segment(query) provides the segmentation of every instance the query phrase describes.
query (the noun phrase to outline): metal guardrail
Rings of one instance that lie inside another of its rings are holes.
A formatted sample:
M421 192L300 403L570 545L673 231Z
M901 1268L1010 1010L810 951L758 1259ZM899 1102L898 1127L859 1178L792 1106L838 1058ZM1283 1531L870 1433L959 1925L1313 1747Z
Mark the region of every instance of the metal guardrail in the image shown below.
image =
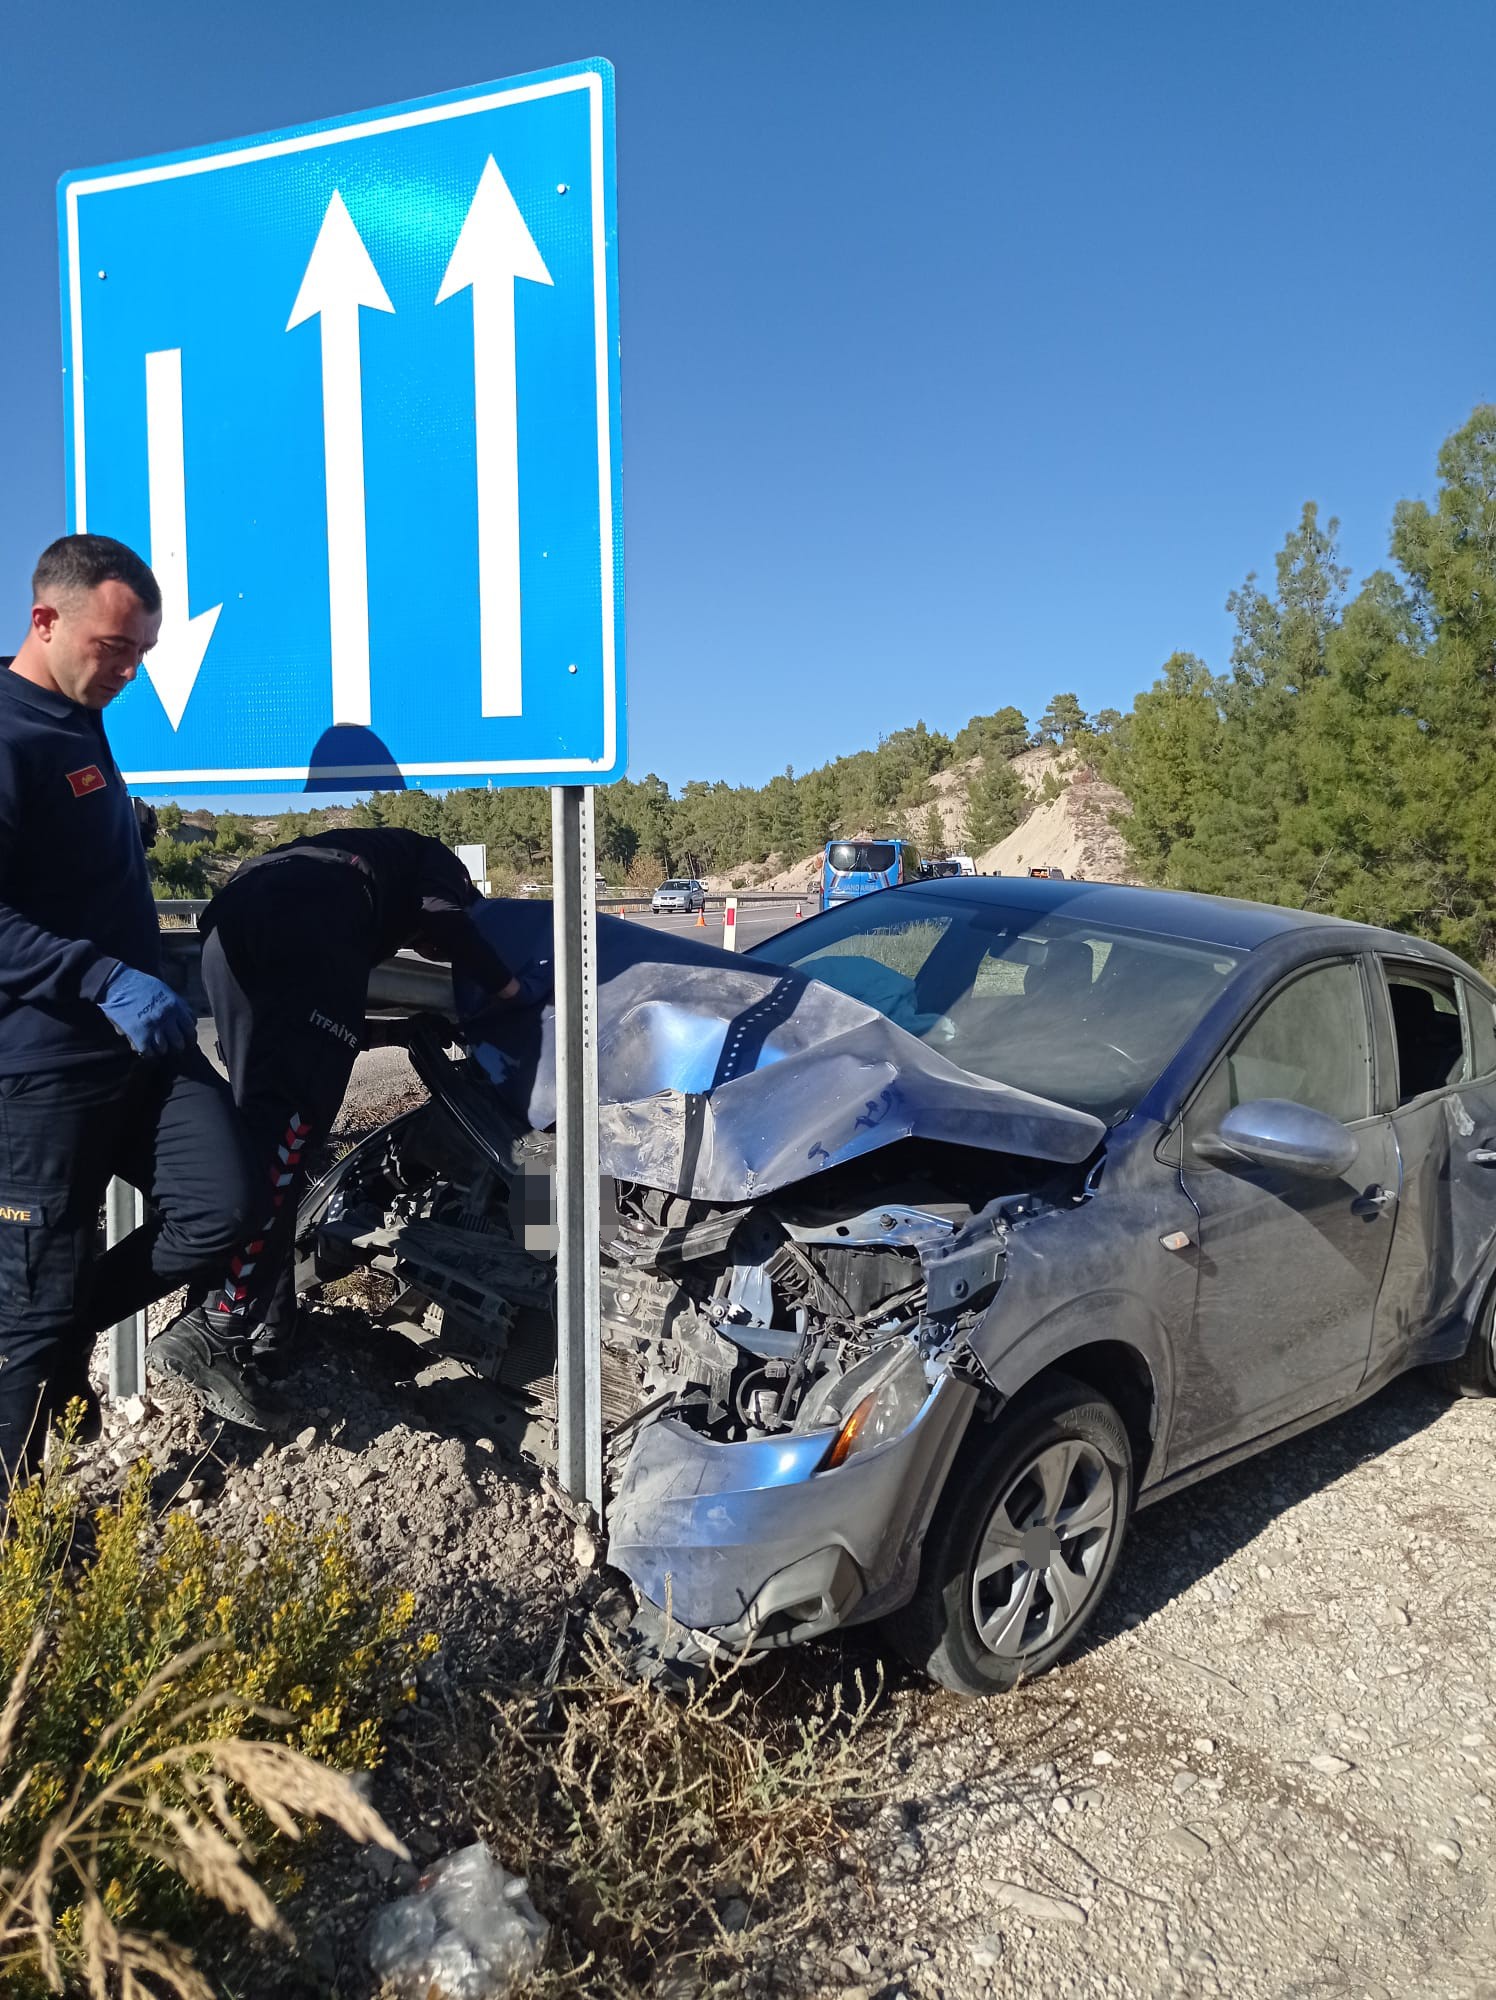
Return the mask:
M367 1000L371 1010L456 1013L450 970L411 954L401 954L375 968L370 977ZM164 899L157 902L158 911L166 920L161 929L162 945L176 985L203 1018L210 1012L199 971L200 942L194 919L208 906L205 899ZM807 900L788 895L737 896L738 907L750 902L791 904ZM625 899L631 904L647 908L649 898ZM724 904L727 898L709 898L709 902Z
M740 906L803 903L819 893L813 890L801 892L764 892L736 891L720 893L708 892L705 905L721 907L730 899ZM600 891L596 898L598 908L651 907L652 895L633 896Z
M158 899L156 910L162 917L162 941L169 945L172 938L196 938L196 921L208 907L204 898L179 897ZM751 904L765 907L774 904L805 904L814 900L814 891L801 894L746 894L730 896L707 896L706 908L720 910L733 901L740 910ZM649 910L649 896L605 896L601 893L595 905L600 910ZM375 1003L381 1006L398 1006L398 1000ZM513 898L518 902L539 898Z
M455 1003L450 969L412 955L399 955L376 967L369 977L368 1004L372 1011L438 1012L455 1015ZM184 923L172 928L162 928L161 939L170 982L183 995L202 1019L211 1013L199 973L201 941L195 929Z
M809 902L818 896L818 890L751 890L745 889L707 895L706 906L720 909L727 902L736 902L740 910L752 902L767 904L774 902ZM205 898L196 898L163 896L156 901L156 909L163 916L200 916L209 905ZM653 896L629 896L620 890L615 896L613 890L597 890L596 903L601 910L648 910ZM512 896L493 899L511 902L550 902L550 896Z

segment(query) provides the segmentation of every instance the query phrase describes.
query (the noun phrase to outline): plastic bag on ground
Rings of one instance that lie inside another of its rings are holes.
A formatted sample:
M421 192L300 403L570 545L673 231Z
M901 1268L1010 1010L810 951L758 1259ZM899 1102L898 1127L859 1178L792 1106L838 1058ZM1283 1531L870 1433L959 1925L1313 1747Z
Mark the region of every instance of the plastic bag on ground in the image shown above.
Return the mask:
M501 2000L539 1966L549 1930L529 1899L525 1878L509 1875L480 1841L443 1857L424 1874L415 1891L387 1905L370 1927L366 1944L371 1965L396 1994L414 2000Z

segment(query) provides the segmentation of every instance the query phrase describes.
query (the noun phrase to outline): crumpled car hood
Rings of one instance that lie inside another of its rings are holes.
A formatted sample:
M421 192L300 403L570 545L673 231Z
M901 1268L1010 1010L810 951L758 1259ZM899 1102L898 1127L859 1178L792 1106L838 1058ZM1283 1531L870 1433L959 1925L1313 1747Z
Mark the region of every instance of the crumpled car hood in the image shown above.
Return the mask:
M717 1204L753 1199L910 1136L1067 1164L1086 1160L1104 1136L1104 1125L1092 1116L962 1070L866 1004L800 973L601 914L598 919L600 1164L604 1174ZM511 1015L475 1055L510 1111L533 1129L546 1130L556 1119L554 1012L550 1006ZM474 911L474 920L509 964L522 965L552 952L551 905L493 900ZM472 1015L482 1003L476 987L457 981L458 1010Z

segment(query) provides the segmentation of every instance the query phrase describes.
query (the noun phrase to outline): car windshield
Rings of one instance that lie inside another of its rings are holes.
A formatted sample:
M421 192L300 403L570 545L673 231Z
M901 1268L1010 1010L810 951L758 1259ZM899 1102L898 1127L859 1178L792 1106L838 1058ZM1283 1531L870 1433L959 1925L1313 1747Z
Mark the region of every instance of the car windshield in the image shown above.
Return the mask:
M865 841L861 842L841 841L829 845L827 858L832 869L839 873L861 872L884 873L894 866L897 856L896 847L890 842Z
M866 1003L963 1068L1116 1122L1130 1111L1162 1071L1243 956L1229 948L952 896L935 901L894 891L841 906L757 946L751 956L793 967Z
M682 880L671 880L664 883L658 893L673 892L685 892L692 886L689 882Z

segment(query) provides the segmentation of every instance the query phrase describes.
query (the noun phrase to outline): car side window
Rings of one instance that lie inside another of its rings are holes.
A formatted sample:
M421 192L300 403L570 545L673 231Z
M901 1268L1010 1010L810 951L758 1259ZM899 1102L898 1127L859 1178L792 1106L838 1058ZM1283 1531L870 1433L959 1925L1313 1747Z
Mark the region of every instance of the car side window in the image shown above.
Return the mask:
M845 958L868 961L914 981L948 928L948 919L921 917L888 924L844 937L824 947L814 958L800 961L800 969L831 983L839 983L824 969L827 961Z
M1496 1074L1496 1005L1478 989L1466 982L1461 981L1471 1042L1471 1076L1481 1078Z
M1401 1104L1459 1082L1472 1073L1454 975L1438 967L1384 961L1398 1063L1398 1100Z
M1309 970L1278 991L1213 1069L1186 1114L1184 1135L1187 1153L1198 1139L1213 1135L1228 1111L1240 1104L1267 1098L1287 1100L1326 1113L1348 1124L1369 1116L1372 1109L1372 1070L1370 1028L1361 974L1356 962L1342 962Z

